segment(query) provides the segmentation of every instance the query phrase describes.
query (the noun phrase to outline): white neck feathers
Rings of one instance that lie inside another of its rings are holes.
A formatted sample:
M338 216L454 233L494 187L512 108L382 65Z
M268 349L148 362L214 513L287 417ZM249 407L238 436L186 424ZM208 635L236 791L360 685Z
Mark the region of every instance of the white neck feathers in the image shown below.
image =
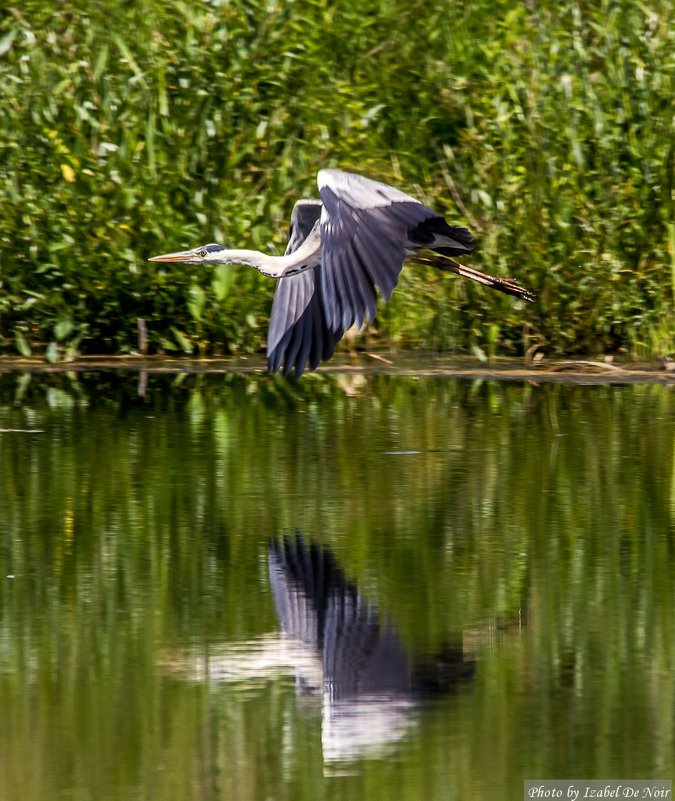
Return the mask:
M320 254L321 240L319 222L317 222L310 233L297 250L290 254L283 256L270 256L254 250L240 249L232 249L217 251L209 261L221 264L240 264L254 267L266 276L277 279L316 267L320 262Z

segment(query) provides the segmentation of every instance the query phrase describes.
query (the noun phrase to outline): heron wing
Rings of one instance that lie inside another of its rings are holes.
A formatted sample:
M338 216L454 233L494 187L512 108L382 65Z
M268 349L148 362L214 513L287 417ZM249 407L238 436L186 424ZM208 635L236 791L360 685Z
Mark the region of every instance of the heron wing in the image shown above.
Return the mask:
M324 314L323 286L321 266L281 279L277 283L270 319L267 348L268 368L271 373L279 370L283 362L283 373L287 376L294 368L296 379L300 377L308 364L313 371L322 360L330 359L343 332L334 331L328 328ZM310 233L321 212L321 202L317 200L301 200L296 203L292 215L286 254L294 253Z
M336 169L319 170L317 179L323 207L321 214L321 244L324 310L328 328L335 332L348 330L354 324L360 327L364 321L373 319L377 309L377 288L385 301L389 300L395 287L406 256L406 246L410 243L409 233L418 229L421 223L440 216L410 196L388 185Z
M267 350L268 368L271 373L279 370L283 362L283 374L288 375L294 368L296 378L300 377L308 365L314 371L320 362L330 359L337 343L345 332L330 330L325 322L322 274L320 266L297 275L279 279L275 292L269 329Z
M274 603L280 627L286 635L315 646L322 654L325 681L330 687L332 700L336 701L371 694L389 694L407 692L410 688L410 666L397 634L391 625L381 622L376 607L361 596L356 585L349 581L330 550L306 541L302 534L298 533L293 537L272 540L269 547L268 562Z
M284 255L288 255L297 250L312 230L313 226L320 217L321 209L321 201L317 199L301 199L296 202L292 211L289 232L289 238Z
M317 546L308 545L300 534L293 538L274 539L269 543L268 556L268 564L272 593L279 626L286 635L311 645L320 651L323 633L325 606L324 589L317 572L320 561L320 552Z

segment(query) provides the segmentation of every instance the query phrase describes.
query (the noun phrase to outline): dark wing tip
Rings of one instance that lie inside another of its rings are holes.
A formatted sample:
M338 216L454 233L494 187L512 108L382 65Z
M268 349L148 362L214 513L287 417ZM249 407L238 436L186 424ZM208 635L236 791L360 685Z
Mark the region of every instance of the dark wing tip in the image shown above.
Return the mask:
M408 230L408 238L411 245L417 248L428 248L447 256L459 256L473 252L476 246L472 233L466 227L450 226L443 217L436 215L420 222L417 226Z
M277 372L283 365L282 374L287 376L294 372L296 380L300 378L306 370L315 370L320 362L329 360L344 332L341 328L333 331L328 325L325 314L324 301L323 268L320 264L315 268L281 279L278 283L274 298L269 326L267 359L269 372Z

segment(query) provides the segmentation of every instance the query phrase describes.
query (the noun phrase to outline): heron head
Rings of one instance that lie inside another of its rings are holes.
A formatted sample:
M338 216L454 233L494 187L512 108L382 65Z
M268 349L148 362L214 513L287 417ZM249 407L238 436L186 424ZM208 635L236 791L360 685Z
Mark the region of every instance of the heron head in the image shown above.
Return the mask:
M149 259L152 262L181 263L195 264L214 263L219 263L219 254L227 249L223 246L215 243L202 245L190 250L171 253L156 256Z

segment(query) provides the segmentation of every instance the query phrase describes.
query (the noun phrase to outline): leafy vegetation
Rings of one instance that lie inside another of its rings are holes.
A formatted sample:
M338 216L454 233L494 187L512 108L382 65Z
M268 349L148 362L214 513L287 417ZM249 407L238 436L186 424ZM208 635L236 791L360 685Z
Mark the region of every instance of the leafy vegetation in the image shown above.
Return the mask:
M214 240L281 252L292 202L300 194L315 194L314 175L319 166L340 165L398 184L477 232L480 249L471 261L502 275L514 275L539 294L537 304L527 306L421 267L405 270L398 293L369 330L378 342L519 354L535 342L553 352L633 351L660 353L675 347L675 216L673 212L673 10L669 0L614 0L513 4L504 0L438 4L397 0L200 1L154 0L110 6L104 2L12 2L0 17L0 349L57 360L81 352L132 352L138 348L138 318L146 321L149 352L219 353L262 348L273 284L250 270L231 268L203 271L147 264L148 255Z

